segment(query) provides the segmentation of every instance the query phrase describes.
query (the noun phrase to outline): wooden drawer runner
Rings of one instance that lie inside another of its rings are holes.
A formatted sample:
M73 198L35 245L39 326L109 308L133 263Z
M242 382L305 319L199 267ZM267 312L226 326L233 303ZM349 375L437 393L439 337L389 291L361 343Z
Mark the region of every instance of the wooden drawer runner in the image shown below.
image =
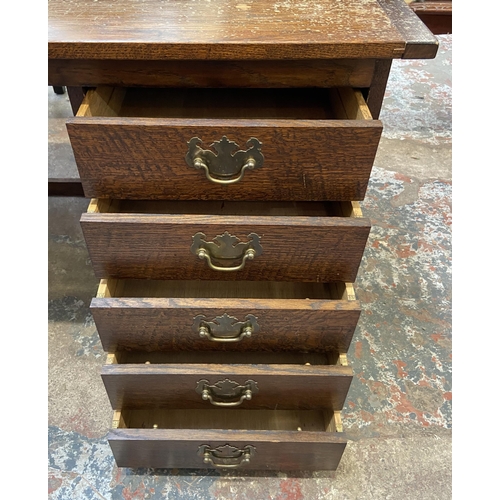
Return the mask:
M235 410L125 410L115 413L112 430L108 433L107 437L118 467L185 468L203 469L207 468L273 470L336 470L347 442L341 423L340 413L331 411Z
M352 284L339 282L326 284L318 283L192 281L130 280L112 280L102 280L96 297L92 300L90 307L104 350L110 352L125 350L160 351L192 350L239 351L328 351L347 352L361 312L360 303L356 299Z
M352 369L347 364L346 356L333 353L261 352L151 352L122 352L108 355L108 362L103 366L101 375L113 409L134 408L186 408L213 409L223 407L251 409L342 409L352 380Z
M146 89L134 88L128 89L103 87L88 91L77 115L66 123L86 197L142 199L267 200L363 200L382 130L381 122L373 119L360 91L346 87L335 89ZM202 156L205 167L194 167L194 159ZM255 162L254 166L246 165L250 156Z
M96 276L102 278L172 279L185 280L246 280L331 282L335 281L354 282L370 230L370 220L363 218L358 202L184 202L123 200L118 201L92 200L87 213L81 216L81 225Z

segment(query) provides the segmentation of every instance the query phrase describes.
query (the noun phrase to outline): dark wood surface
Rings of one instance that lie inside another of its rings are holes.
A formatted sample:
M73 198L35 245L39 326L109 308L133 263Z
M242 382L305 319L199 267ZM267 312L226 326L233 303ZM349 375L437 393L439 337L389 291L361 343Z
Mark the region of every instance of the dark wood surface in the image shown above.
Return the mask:
M114 429L108 433L107 438L119 467L186 468L215 468L203 463L203 459L196 454L199 446L207 444L214 448L227 444L241 448L249 444L256 448L256 452L249 463L242 466L242 470L260 469L265 470L336 470L347 442L344 433L268 431L207 430L145 429Z
M436 56L439 44L437 40L426 26L408 6L404 0L378 0L379 4L386 12L388 16L401 35L406 41L406 47L401 57L404 59L432 59Z
M375 69L373 79L370 86L366 91L366 102L373 118L378 120L382 106L386 88L392 64L392 60L388 59L381 59L376 61Z
M86 88L79 83L75 86L71 86L71 82L69 82L67 88L69 98L73 115L76 115L81 104L85 96Z
M205 299L151 298L94 298L90 305L93 316L104 350L134 349L154 351L163 350L267 351L296 350L334 350L347 353L360 313L359 301L325 300L270 299ZM205 315L208 321L225 313L243 322L247 314L256 315L260 330L239 342L221 343L202 338L192 330L193 320L197 315Z
M82 185L79 178L48 178L48 196L68 196L83 197L84 193Z
M101 2L82 0L70 3L59 0L50 0L48 12L49 59L83 59L190 60L209 59L214 60L325 59L348 58L387 58L400 57L405 48L405 39L376 0L344 0L340 2L321 0L314 2L280 2L273 4L263 0L257 0L249 4L236 4L231 0L219 0L216 5L204 0L195 0L186 5L185 0L173 0L159 4L156 0Z
M412 2L409 6L429 29L434 34L452 34L452 0L447 0L427 1Z
M359 87L369 87L376 62L372 59L312 60L252 61L181 61L108 60L90 59L82 60L50 59L48 63L50 82L63 82L67 85L99 86L100 85L126 86L187 87L209 88L226 87L241 87L245 88L272 87L284 88L295 87L336 87L340 86Z
M324 282L339 281L354 282L370 229L370 221L365 218L337 217L272 216L190 215L168 215L112 213L86 213L81 216L81 225L95 274L99 278L134 278L204 280L242 280L303 281ZM209 269L208 264L190 252L194 234L200 232L204 233L208 241L227 232L245 242L249 234L254 233L260 236L263 253L245 264L244 268L235 272L222 272Z
M218 407L203 399L195 390L199 380L207 380L211 386L227 378L242 386L249 380L256 382L259 391L249 400L245 400L239 407L247 409L327 409L342 410L352 379L352 368L335 365L331 366L275 365L255 364L251 365L219 364L178 364L173 361L167 364L111 364L102 366L101 374L111 405L114 409L135 408L165 408L180 409L184 408L213 409ZM231 362L231 357L226 355L227 363ZM206 359L210 359L211 354L207 353Z

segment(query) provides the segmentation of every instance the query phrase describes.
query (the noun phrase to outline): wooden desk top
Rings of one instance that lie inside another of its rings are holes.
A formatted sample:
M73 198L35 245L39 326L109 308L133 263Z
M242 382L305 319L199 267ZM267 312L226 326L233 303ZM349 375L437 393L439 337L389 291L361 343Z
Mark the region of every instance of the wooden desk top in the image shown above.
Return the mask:
M96 60L259 60L356 59L433 58L437 50L437 41L403 0L142 0L49 0L48 19L49 59Z

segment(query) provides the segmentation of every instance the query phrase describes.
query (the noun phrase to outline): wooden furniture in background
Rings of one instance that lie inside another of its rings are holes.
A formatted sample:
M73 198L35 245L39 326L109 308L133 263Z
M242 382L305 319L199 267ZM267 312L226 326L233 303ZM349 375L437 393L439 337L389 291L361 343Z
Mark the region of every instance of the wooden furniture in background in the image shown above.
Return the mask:
M421 1L415 1L410 3L409 6L413 11L425 24L433 34L452 34L452 0L435 0L433 1L423 0Z

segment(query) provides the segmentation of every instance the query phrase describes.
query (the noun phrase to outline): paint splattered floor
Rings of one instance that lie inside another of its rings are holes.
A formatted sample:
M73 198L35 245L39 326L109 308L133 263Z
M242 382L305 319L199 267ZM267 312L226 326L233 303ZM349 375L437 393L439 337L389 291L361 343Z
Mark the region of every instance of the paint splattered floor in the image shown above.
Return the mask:
M355 374L343 412L344 428L350 440L337 472L288 474L280 473L117 469L105 437L113 415L98 373L105 359L88 307L97 287L78 222L89 201L81 198L49 198L49 498L55 500L78 499L288 499L346 499L445 500L451 498L451 55L452 36L443 34L437 59L430 61L394 61L381 118L385 128L363 209L373 226L355 286L364 309L348 355ZM64 117L72 115L66 95L55 95L49 88L49 169L75 168L63 127Z

